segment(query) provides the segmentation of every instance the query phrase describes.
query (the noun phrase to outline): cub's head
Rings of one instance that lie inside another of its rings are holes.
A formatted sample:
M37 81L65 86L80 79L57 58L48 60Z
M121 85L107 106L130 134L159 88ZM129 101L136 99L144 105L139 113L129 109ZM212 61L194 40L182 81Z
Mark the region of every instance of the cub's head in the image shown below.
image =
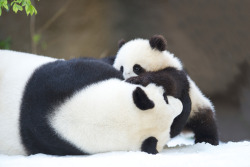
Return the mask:
M122 72L125 79L127 79L134 76L137 76L145 72L154 71L158 71L167 67L173 67L179 70L183 69L182 68L182 65L179 59L172 54L166 50L167 43L164 37L160 35L154 35L150 40L144 39L140 39L140 38L132 40L128 42L123 41L123 40L119 42L119 49L115 60L113 65L116 69L121 71Z

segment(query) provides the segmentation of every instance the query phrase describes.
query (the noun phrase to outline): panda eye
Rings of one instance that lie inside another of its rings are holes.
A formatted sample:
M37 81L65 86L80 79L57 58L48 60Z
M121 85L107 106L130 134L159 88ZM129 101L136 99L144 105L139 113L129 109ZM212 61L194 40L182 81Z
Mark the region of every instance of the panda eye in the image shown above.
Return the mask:
M142 73L142 72L146 72L145 71L140 65L136 64L133 66L133 71L138 75Z
M121 65L120 70L123 74L123 66L122 67Z

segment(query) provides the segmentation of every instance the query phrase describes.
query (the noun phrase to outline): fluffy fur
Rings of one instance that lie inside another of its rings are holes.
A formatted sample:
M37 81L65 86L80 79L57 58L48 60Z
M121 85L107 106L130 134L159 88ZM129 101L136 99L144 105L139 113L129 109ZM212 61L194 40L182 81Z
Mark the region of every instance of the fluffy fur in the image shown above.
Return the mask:
M127 79L134 76L138 76L133 71L133 67L136 63L137 64L141 65L147 71L158 71L163 69L167 67L173 67L177 69L178 70L183 70L182 66L181 61L172 54L170 52L166 51L161 52L155 49L152 49L150 45L149 44L149 40L140 39L136 39L128 42L123 45L119 50L114 61L113 65L116 69L120 70L120 67L123 66L123 75L125 79Z
M146 86L151 83L155 83L156 85L161 86L163 87L166 94L166 95L170 95L180 99L183 105L183 109L180 115L178 115L175 119L171 127L171 137L173 137L179 134L182 130L189 116L191 109L191 101L189 95L189 85L188 80L185 73L172 67L169 67L162 70L155 72L143 72L136 77L132 77L126 80L128 82L141 85Z
M147 110L142 110L133 105L133 100L131 95L136 87L130 84L127 84L118 80L109 80L94 85L83 91L78 93L69 101L65 102L54 115L49 119L52 126L61 137L70 142L81 150L90 154L111 151L137 151L141 150L142 143L149 137L154 136L158 140L157 145L154 149L161 151L163 147L169 138L169 130L172 122L171 119L180 113L181 106L180 101L177 101L169 96L171 108L165 102L163 98L163 91L158 89L158 91L154 85L150 85L144 90L150 99L155 102L155 107ZM119 102L114 102L114 99L120 99ZM151 146L147 144L146 148L151 148ZM171 107L178 107L176 109L172 108ZM167 121L167 125L163 123ZM144 151L148 151L144 147ZM84 108L84 111L79 109Z
M17 154L26 155L38 153L42 153L58 155L75 155L90 154L109 151L126 151L128 150L137 151L141 150L149 153L156 153L162 149L164 145L169 139L169 132L173 119L182 111L182 103L177 99L170 96L166 97L162 88L150 83L147 87L138 86L124 82L121 74L111 66L105 63L91 59L75 59L67 61L16 52L6 51L0 50L0 57L0 153L12 155Z
M184 73L183 67L181 61L176 57L165 49L164 40L163 36L155 36L148 40L142 39L138 39L132 40L122 45L122 46L119 50L113 63L113 66L117 69L122 71L124 78L129 80L130 82L144 85L145 86L150 83L156 83L159 85L170 85L174 82L183 82L173 76L172 79L165 79L167 74L163 71L169 68L173 68L177 71ZM204 141L214 145L218 145L218 134L215 119L214 108L212 104L209 99L204 96L200 90L192 80L186 73L186 78L184 82L188 82L189 88L185 90L187 91L191 99L192 104L191 106L191 112L188 120L183 119L183 120L176 123L177 117L173 124L179 125L177 128L183 127L186 123L188 121L189 128L194 131L197 143ZM212 117L204 124L199 124L207 117ZM189 105L188 103L184 105L184 109L182 115L184 111L188 115L190 111L185 111L185 107ZM176 131L176 127L174 125L171 129L171 131ZM202 132L207 132L207 129L211 130L207 134ZM168 90L166 93L173 95ZM177 133L173 133L172 137L178 134ZM200 134L203 134L202 139L200 139ZM214 128L206 128L210 126ZM178 128L177 131L179 133L180 130ZM132 80L131 77L135 77ZM164 88L167 86L163 86ZM181 97L175 96L179 98ZM195 120L191 118L195 118Z
M21 142L21 137L19 129L19 118L21 102L26 83L36 68L41 65L50 62L55 61L55 59L39 56L35 56L30 54L11 51L4 50L0 50L0 153L5 153L10 155L13 154L25 154L24 148Z

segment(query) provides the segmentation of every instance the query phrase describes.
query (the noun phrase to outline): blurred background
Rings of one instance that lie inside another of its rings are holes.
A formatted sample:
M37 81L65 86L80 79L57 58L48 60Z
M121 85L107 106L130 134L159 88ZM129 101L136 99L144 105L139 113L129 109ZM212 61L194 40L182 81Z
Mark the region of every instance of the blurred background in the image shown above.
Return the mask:
M246 0L158 0L151 1L147 0L109 0L105 1L97 0L41 0L39 1L33 1L38 12L36 16L29 17L23 12L19 12L15 14L11 11L8 12L4 11L0 17L0 48L32 53L40 54L53 57L69 59L77 57L92 57L101 58L106 56L115 55L117 51L117 41L121 39L130 40L136 38L149 38L155 34L160 34L164 35L168 43L168 50L181 59L187 71L200 88L213 102L216 110L220 136L221 141L233 141L250 140L250 28L250 1Z

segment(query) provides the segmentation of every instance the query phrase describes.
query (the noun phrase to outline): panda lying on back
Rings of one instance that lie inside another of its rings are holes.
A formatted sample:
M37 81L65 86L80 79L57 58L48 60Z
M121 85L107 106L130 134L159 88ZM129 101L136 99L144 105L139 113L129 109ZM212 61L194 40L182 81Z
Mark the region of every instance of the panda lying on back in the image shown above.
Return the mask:
M0 154L7 154L12 155L17 154L26 155L40 153L56 155L78 155L91 154L110 151L143 151L154 154L161 150L169 138L170 127L174 118L182 111L182 103L176 98L169 96L165 96L162 88L151 84L146 87L139 86L124 82L121 73L109 65L100 61L89 59L75 59L66 61L17 52L0 50Z
M151 83L154 83L163 87L166 93L180 99L183 104L183 112L177 117L176 117L171 127L171 137L174 137L182 131L184 127L193 131L195 135L195 142L206 142L214 145L218 145L218 135L215 117L214 108L212 104L202 93L196 85L186 73L184 72L183 67L179 59L166 50L166 43L164 37L157 35L148 40L140 39L136 39L128 42L120 41L119 46L119 50L116 57L109 57L102 60L113 65L114 67L122 72L125 79L129 82L146 86Z

